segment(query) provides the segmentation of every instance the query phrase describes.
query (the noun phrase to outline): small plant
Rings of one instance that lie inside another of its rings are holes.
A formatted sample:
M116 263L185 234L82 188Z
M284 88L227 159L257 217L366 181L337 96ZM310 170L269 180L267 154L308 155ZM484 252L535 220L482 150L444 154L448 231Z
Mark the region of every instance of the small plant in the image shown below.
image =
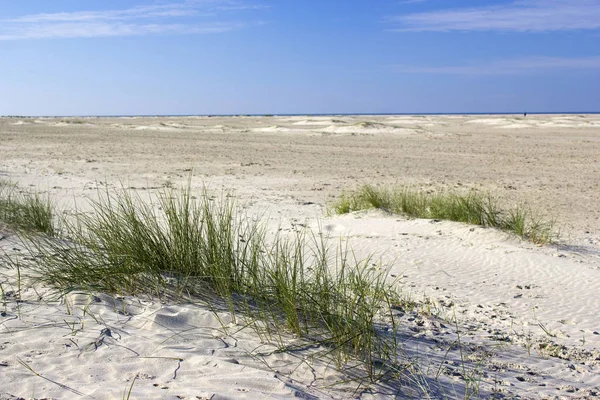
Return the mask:
M356 126L366 128L373 127L379 125L381 125L374 122L366 121L361 121L354 124Z
M408 188L388 188L365 185L351 193L344 192L339 199L330 206L330 210L338 214L373 208L382 209L391 213L403 214L415 218L423 218L449 220L499 229L507 231L538 244L550 243L556 236L553 221L546 221L537 213L525 206L519 205L512 210L504 211L500 209L496 200L490 196L474 191L464 194L449 192L443 192L430 194Z
M123 394L122 399L127 400L129 400L131 395L132 390L135 383L139 376L140 375L136 374L133 379L130 386L129 386L128 390L126 389Z

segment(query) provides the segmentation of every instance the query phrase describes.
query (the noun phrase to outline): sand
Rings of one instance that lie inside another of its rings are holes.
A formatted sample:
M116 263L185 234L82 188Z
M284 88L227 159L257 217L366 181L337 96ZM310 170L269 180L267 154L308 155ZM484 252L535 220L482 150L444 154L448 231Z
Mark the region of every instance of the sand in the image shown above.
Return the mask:
M23 187L49 193L62 210L85 209L85 197L94 197L98 188L126 186L148 194L166 186L185 185L189 178L195 191L206 185L215 190L232 190L247 213L261 213L271 229L289 229L296 223L326 232L333 241L346 237L359 258L372 255L388 267L405 294L422 305L403 317L404 356L418 363L423 371L419 382L407 380L356 392L353 384L339 384L345 375L318 358L311 363L301 361L307 354L278 353L253 332L222 314L227 330L211 312L197 304L164 304L152 299L75 294L55 300L42 289L28 290L22 304L7 296L6 315L0 317L0 398L120 398L132 386L131 398L389 398L394 391L422 399L419 387L428 387L432 398L460 398L472 387L461 366L473 367L481 399L496 396L528 398L590 398L600 392L600 323L597 317L600 306L600 115L511 115L503 116L361 116L110 118L0 118L0 179L11 180ZM340 193L364 183L410 185L425 190L487 190L507 206L523 201L554 219L562 232L558 243L539 247L498 231L444 221L412 220L378 211L360 212L342 216L327 216L326 205ZM0 232L0 247L13 255L23 250L16 237L6 229ZM2 287L13 288L15 271L0 267ZM463 355L455 345L460 338Z

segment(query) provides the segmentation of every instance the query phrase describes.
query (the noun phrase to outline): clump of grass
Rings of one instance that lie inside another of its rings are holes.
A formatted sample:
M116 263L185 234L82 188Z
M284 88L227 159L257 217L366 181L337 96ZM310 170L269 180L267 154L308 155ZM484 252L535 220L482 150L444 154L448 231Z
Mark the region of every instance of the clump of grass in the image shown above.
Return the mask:
M73 118L71 119L66 119L61 121L61 122L69 124L85 124L86 122L85 120Z
M549 243L556 239L557 234L554 229L554 222L546 220L538 213L524 206L518 206L507 212L502 220L502 229L513 232L522 237L530 240L535 243L542 244Z
M380 125L380 124L374 122L366 121L361 121L354 124L356 126L366 128L372 127Z
M449 192L427 193L409 188L390 188L365 185L350 193L343 193L341 197L331 205L331 211L338 214L373 208L382 209L392 213L401 214L416 218L423 218L449 220L488 227L492 227L511 232L535 243L543 244L552 241L555 236L553 222L544 220L539 214L527 206L519 205L509 210L502 210L499 206L497 200L491 196L475 191L464 194Z
M322 236L301 231L289 236L268 236L265 228L258 223L253 223L239 213L231 198L215 199L206 191L196 200L187 188L181 192L165 189L153 200L156 204L145 202L134 192L125 190L104 193L92 204L95 211L64 222L59 238L43 237L29 239L31 253L38 255L29 265L36 281L53 286L62 293L76 290L165 297L189 296L201 299L212 305L225 305L235 317L243 318L266 340L278 342L282 330L290 331L305 339L325 345L339 367L351 359L360 359L364 365L367 379L374 381L387 374L400 372L393 308L401 305L400 296L386 280L385 270L372 267L371 260L356 261L347 250L339 249L335 254Z
M53 222L53 208L51 203L49 197L44 197L37 193L32 193L19 190L17 186L10 182L0 180L0 221L4 222L14 229L39 232L49 235L53 235L55 230Z

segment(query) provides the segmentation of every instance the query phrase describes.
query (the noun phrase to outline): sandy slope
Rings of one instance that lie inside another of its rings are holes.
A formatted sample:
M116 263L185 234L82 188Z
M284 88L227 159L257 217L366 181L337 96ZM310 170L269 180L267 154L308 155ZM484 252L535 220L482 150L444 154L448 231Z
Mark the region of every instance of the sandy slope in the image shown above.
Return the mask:
M600 392L600 322L597 317L600 304L600 212L597 200L600 193L600 116L362 116L316 117L0 119L0 179L9 179L50 193L63 209L85 208L85 196L93 196L98 188L122 185L148 193L164 186L184 184L193 170L192 186L196 191L204 182L214 189L234 189L242 207L262 214L273 229L302 223L328 233L334 244L339 236L347 239L359 258L373 254L388 266L407 294L425 304L402 317L406 359L418 359L422 372L390 387L380 387L362 396L387 397L393 389L409 396L410 388L427 387L433 397L461 397L468 386L462 364L475 368L482 397L499 396L529 398L586 398ZM6 315L0 319L0 397L119 398L135 376L132 398L285 398L293 396L347 398L355 395L347 385L327 387L344 377L320 361L309 366L299 361L300 354L276 354L251 331L221 316L230 329L225 332L217 318L201 306L188 304L164 305L150 299L72 296L68 300L39 299L30 289L27 301L19 304L8 296ZM326 217L325 204L342 191L364 182L410 184L425 189L448 188L489 190L509 205L523 200L554 216L563 232L561 244L539 247L492 230L448 222L407 219L378 212L362 212L345 216ZM0 233L1 248L16 254L22 247L9 232ZM2 285L14 289L9 282L15 271L5 271ZM453 344L459 339L463 345L463 357ZM32 367L41 377L24 368L19 359Z

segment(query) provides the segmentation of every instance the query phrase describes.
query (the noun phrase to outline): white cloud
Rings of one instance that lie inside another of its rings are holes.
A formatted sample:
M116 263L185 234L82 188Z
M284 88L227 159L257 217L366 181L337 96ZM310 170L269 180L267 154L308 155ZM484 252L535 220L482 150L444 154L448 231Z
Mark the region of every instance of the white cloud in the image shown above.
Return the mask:
M600 29L600 0L521 0L501 5L451 9L403 15L388 18L388 22L398 24L394 31L502 31L525 32L542 32L572 30L593 30Z
M0 20L0 40L14 40L23 39L95 37L128 36L158 34L192 34L225 32L239 29L260 23L255 21L223 21L220 14L224 12L258 9L258 6L246 5L232 0L200 0L183 2L158 5L140 6L126 9L114 10L64 12L27 15L10 19Z
M122 10L92 11L65 12L46 14L36 14L19 17L6 21L10 23L35 23L58 22L76 22L106 20L129 20L168 17L177 17L194 15L197 11L196 9L175 4L170 5L158 6L136 7Z
M569 58L553 57L532 57L517 59L492 61L487 63L477 63L468 65L452 66L432 66L434 67L398 65L392 67L397 72L411 73L432 74L477 75L499 75L522 74L532 73L553 70L600 70L600 56L592 57Z

